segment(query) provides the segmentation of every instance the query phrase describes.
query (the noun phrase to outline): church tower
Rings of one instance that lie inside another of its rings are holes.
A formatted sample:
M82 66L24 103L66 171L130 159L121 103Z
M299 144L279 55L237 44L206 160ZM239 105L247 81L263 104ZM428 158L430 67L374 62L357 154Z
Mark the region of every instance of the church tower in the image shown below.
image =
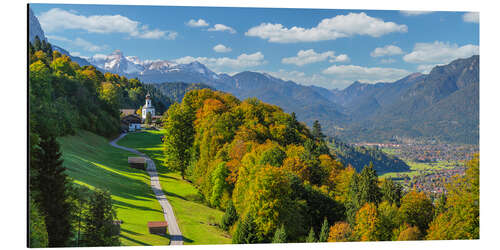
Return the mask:
M146 119L147 114L148 112L152 114L150 115L153 116L155 115L155 109L152 105L150 94L148 93L146 96L146 102L142 109L142 121L143 123Z

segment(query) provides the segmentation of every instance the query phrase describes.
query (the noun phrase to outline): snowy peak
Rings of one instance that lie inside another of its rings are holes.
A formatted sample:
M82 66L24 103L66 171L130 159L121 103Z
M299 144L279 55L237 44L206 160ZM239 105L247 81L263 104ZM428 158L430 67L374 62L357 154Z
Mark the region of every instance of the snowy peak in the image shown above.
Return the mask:
M98 67L110 72L129 76L130 77L146 77L147 80L157 82L157 79L162 79L161 75L170 74L178 74L180 80L184 79L181 75L183 74L191 76L196 75L201 79L216 81L227 78L226 76L219 75L213 72L200 62L196 61L185 64L179 64L166 60L142 60L136 56L125 56L121 50L116 50L108 55L96 54L89 61ZM187 77L185 80L193 81L198 78Z

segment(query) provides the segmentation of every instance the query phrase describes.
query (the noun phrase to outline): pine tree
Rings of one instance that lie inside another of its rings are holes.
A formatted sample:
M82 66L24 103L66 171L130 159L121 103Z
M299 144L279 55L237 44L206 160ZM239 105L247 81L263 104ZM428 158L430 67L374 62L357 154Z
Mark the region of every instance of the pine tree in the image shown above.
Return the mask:
M380 188L378 186L378 178L375 170L372 163L370 162L369 166L365 166L360 174L359 183L360 200L360 204L364 204L370 202L377 204L380 202L381 196Z
M152 122L152 116L150 112L147 112L145 120L146 124L150 125Z
M236 221L238 218L238 216L232 200L229 200L225 213L222 218L221 225L222 228L227 231Z
M313 124L313 128L312 133L313 136L316 141L323 141L326 136L322 133L321 125L320 124L318 120L315 120Z
M401 195L402 190L401 186L398 184L393 182L391 178L386 178L383 182L381 187L382 199L387 201L391 204L396 204L399 208L402 194Z
M306 243L311 243L316 242L315 233L313 227L311 227L311 228L308 235L306 239Z
M35 36L34 41L34 51L38 51L42 49L42 44L39 37L37 36L39 35Z
M83 240L86 246L115 246L120 245L119 236L116 231L116 227L113 223L116 217L116 213L112 206L112 201L110 192L98 189L90 196L89 210L84 217Z
M272 243L286 243L287 237L286 231L285 230L284 225L280 225L282 226L280 227L276 230L273 238Z
M325 218L320 232L318 241L321 242L327 242L329 234L329 229L328 220Z
M48 235L48 247L58 247L67 246L69 238L71 237L71 205L68 199L69 194L68 189L69 181L67 175L64 173L66 169L62 164L60 148L54 136L50 136L42 135L40 140L39 147L33 149L33 157L30 163L30 169L34 174L31 179L31 186L30 190L34 191L34 198L39 206L40 211L44 217Z
M258 243L260 242L257 236L257 231L253 216L252 217L249 213L242 221L240 221L235 232L233 236L232 243L239 244L245 244Z

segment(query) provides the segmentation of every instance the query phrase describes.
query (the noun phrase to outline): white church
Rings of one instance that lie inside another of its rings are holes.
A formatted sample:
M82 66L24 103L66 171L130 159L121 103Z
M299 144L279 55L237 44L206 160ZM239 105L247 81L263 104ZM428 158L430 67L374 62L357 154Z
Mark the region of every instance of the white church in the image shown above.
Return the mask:
M148 112L151 113L151 117L155 116L155 109L152 105L151 100L149 92L146 96L146 102L144 106L142 108L142 121L143 123L146 119L146 116Z

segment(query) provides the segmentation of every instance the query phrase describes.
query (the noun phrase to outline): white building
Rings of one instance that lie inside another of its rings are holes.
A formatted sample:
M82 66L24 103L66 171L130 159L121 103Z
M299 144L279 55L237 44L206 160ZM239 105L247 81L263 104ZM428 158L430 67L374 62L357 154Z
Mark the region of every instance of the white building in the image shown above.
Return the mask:
M152 105L151 100L149 93L146 96L146 104L143 106L142 111L142 121L143 123L146 119L146 116L148 112L151 113L151 117L153 117L155 114L155 109Z

